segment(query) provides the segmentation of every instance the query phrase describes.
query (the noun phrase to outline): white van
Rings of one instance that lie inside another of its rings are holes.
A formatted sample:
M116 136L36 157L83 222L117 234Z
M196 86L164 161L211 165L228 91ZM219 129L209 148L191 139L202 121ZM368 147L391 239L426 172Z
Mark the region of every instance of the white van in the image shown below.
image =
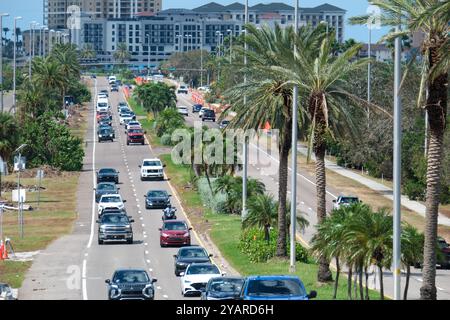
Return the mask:
M97 107L96 105L97 112L109 111L109 103L107 98L99 98L97 101Z
M110 85L113 84L115 84L117 79L116 76L109 76L108 81Z

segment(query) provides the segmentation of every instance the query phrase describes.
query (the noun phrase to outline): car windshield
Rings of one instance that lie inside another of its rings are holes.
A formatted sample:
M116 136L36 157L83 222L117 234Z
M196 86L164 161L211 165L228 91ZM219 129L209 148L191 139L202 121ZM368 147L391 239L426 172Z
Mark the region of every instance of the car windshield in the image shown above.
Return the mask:
M140 126L140 123L138 122L132 121L131 123L130 121L128 125L131 126Z
M240 292L244 281L243 279L234 279L220 278L222 279L217 279L211 282L209 287L209 291L215 293L236 293Z
M143 166L146 167L150 166L151 167L157 166L161 166L161 162L159 161L144 161Z
M229 121L228 120L224 120L223 122L222 120L222 124L227 125L225 124L229 124Z
M358 198L352 197L345 197L341 198L341 203L347 203L345 204L352 203L356 203L358 202Z
M214 265L201 265L191 264L188 268L188 269L186 274L190 275L199 274L220 274L220 272L218 268Z
M101 221L102 223L121 224L129 224L129 221L127 216L122 214L105 214L107 215L103 215Z
M185 223L181 222L174 222L170 223L165 223L163 228L164 230L175 231L182 231L187 230L187 227Z
M149 191L147 195L149 197L167 197L167 193L164 191Z
M278 279L274 280L251 280L248 285L247 294L250 296L306 296L306 293L304 289L297 280L290 279Z
M129 129L128 132L131 133L138 133L142 134L143 132L143 130L141 129Z
M115 191L115 185L111 184L100 184L97 186L97 190L102 191Z
M106 174L115 173L115 169L111 169L105 168L107 169L101 169L99 172L99 173L104 174Z
M187 258L203 258L208 257L206 252L204 249L200 248L187 248L189 249L181 250L180 253L180 257Z
M109 135L111 133L109 129L102 129L100 132L100 134L105 135Z
M107 107L107 104L105 103L100 103L99 102L98 107L102 108Z
M104 196L101 198L101 202L104 203L112 203L121 202L121 200L119 196Z
M146 272L142 271L117 271L114 276L113 281L115 283L145 283L149 282L149 278Z

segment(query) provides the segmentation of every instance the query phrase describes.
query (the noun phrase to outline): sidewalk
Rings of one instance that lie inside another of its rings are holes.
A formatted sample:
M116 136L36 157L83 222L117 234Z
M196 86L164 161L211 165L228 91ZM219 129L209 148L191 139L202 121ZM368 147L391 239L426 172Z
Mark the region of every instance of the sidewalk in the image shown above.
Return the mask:
M369 188L382 194L387 199L393 200L393 190L379 183L354 172L350 170L344 168L329 160L325 160L325 164L326 168L347 178L351 179L360 183ZM417 213L423 217L425 217L426 207L422 204L416 201L409 200L407 196L403 195L402 194L401 205ZM446 226L450 226L450 219L439 213L438 224ZM298 147L298 152L306 156L307 154L307 147L299 144ZM314 155L312 155L312 159L315 159Z

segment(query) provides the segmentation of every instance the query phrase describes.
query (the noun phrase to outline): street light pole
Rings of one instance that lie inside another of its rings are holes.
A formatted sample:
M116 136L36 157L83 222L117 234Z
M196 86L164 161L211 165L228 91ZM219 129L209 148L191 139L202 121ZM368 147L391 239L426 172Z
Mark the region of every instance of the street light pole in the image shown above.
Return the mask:
M393 242L393 263L394 285L394 300L401 300L401 218L401 161L402 125L401 118L402 110L400 94L401 72L401 40L399 36L395 40L395 51L394 74L394 156L394 168L393 173L394 183L393 187L394 201ZM396 26L396 32L400 32L400 26Z
M32 66L31 68L32 62L32 60L34 56L34 27L36 22L34 21L30 23L30 30L29 35L30 33L29 58L29 81L31 81L32 71Z
M15 112L17 113L16 106L16 65L17 37L17 20L19 20L23 18L19 16L14 18L14 28L13 47L13 107Z
M367 97L367 102L370 103L371 101L371 60L369 60L368 67L368 78ZM369 20L368 25L369 40L368 43L368 58L371 59L371 35L372 25L370 21ZM367 110L367 117L368 127L370 127L370 110L368 105Z
M232 49L233 35L233 31L229 29L226 31L229 33L230 39L230 59L229 57L230 64L231 66L232 60Z
M3 100L3 47L2 45L3 41L0 36L0 99L1 111L3 112L4 107ZM2 18L5 17L9 16L9 14L7 13L0 13L0 33L3 29L2 24L3 22Z
M248 152L249 144L248 137L244 134L243 153L244 160L243 169L243 179L242 210L242 222L246 218L247 214L247 197L248 163ZM245 15L244 21L245 25L244 32L244 37L247 37L247 25L249 21L248 8L249 8L248 4L248 0L246 0L245 3L244 15ZM248 63L247 56L248 45L246 39L244 38L244 68L246 68ZM248 83L247 82L247 75L245 70L244 75L244 84ZM247 96L244 96L244 108L247 104Z
M151 76L150 75L150 33L148 33L147 35L146 33L148 45L148 59L147 70L148 68L147 77Z
M292 147L291 156L292 156L291 163L292 168L291 185L291 210L290 223L291 227L290 242L290 272L293 273L296 271L296 227L297 205L297 156L298 126L298 110L297 106L298 102L298 85L294 85L293 91L292 120ZM295 20L294 31L297 35L299 23L298 18L299 0L294 0L295 8ZM294 56L297 48L294 44Z

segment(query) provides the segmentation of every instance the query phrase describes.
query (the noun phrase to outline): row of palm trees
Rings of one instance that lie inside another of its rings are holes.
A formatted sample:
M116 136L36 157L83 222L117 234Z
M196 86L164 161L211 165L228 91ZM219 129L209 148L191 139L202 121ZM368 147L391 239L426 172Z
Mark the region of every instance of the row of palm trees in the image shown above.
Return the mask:
M323 257L328 260L335 259L337 271L335 282L333 298L336 298L339 279L343 262L348 269L348 299L358 299L358 295L352 296L352 277L353 271L358 277L360 300L369 299L368 280L369 275L368 271L370 266L377 266L379 273L380 299L384 299L383 268L390 268L392 259L393 225L392 218L385 208L375 212L367 205L360 203L349 206L344 206L333 211L322 223L317 226L317 232L314 236L311 243L311 251L317 255ZM413 227L404 223L401 238L402 253L401 260L406 270L406 285L404 291L404 299L407 300L411 266L420 263L422 259L424 236ZM363 288L363 272L365 276L365 292Z
M349 47L338 56L333 55L332 41L334 34L328 35L322 30L302 27L297 34L292 28L268 27L257 28L247 24L245 40L248 46L248 51L236 46L236 69L247 75L247 82L235 86L224 93L231 106L225 113L236 112L228 128L259 129L267 123L280 132L279 149L278 229L277 256L283 257L287 256L287 223L286 219L287 197L288 157L291 147L291 131L293 125L298 125L304 138L308 138L310 145L316 156L317 215L319 226L326 220L326 190L325 153L327 146L327 137L339 137L345 133L357 137L355 122L360 117L355 117L355 109L362 112L368 108L385 115L388 121L391 116L386 109L367 102L347 91L347 81L354 71L365 66L369 60L355 58L361 46L357 44ZM427 194L427 209L424 254L424 280L421 292L422 299L436 299L435 277L437 228L437 219L439 200L440 173L442 169L442 145L447 113L447 93L449 58L449 42L448 11L441 10L448 4L435 0L371 0L383 10L382 23L394 25L401 24L407 26L407 30L399 33L389 33L386 40L416 31L424 32L425 36L423 47L424 65L422 86L427 87L429 94L425 105L429 118L430 141L428 148ZM332 280L328 255L320 255L318 281L323 282ZM296 107L299 111L299 123L292 123L293 85L298 86L301 99ZM354 18L352 23L365 23L369 17ZM247 56L248 65L240 64L243 54ZM378 212L378 216L385 216L386 212Z

